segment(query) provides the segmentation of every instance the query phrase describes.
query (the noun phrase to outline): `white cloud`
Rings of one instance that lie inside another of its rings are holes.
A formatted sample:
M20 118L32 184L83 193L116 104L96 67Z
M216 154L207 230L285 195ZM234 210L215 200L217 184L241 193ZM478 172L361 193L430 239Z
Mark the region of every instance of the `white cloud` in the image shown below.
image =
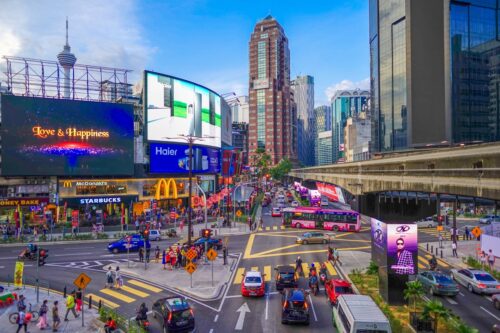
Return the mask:
M65 44L65 18L69 16L69 43L80 64L124 68L133 70L132 80L140 77L140 71L145 68L155 49L149 45L142 28L136 17L139 4L136 0L105 0L70 1L58 0L45 1L29 0L25 1L9 0L3 0L0 12L0 55L16 56L54 60Z
M349 90L358 89L356 88L368 90L370 89L370 79L369 77L357 82L354 82L350 80L343 80L330 86L326 88L325 93L328 99L329 102L334 95L335 95L336 91L341 90Z

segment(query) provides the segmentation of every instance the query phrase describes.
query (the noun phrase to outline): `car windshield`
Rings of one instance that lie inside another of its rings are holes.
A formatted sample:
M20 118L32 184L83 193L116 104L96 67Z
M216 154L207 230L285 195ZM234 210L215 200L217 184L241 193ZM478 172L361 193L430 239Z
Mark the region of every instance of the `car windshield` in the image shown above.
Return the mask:
M190 318L191 314L190 310L189 309L185 310L172 312L174 320L185 320Z
M435 278L438 283L452 283L452 281L450 277L446 275L435 275Z
M496 281L491 275L484 273L476 273L478 274L474 274L474 275L478 281L490 282L494 282Z
M340 286L336 286L335 288L335 292L339 294L352 294L353 292L351 288L351 287Z
M245 279L245 283L261 283L261 278L257 276L247 276Z
M294 273L280 273L280 277L283 279L290 279L294 277Z

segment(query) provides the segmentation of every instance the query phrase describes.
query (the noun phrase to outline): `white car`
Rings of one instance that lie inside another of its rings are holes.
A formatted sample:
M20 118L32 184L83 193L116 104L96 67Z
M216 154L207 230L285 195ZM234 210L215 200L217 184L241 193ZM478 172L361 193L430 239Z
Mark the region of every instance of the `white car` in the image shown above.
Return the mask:
M292 201L291 206L294 207L298 207L299 205L300 204L296 201Z
M438 226L438 222L434 221L431 219L424 219L426 220L417 221L416 223L418 228L431 228L436 227Z
M149 237L150 241L160 241L161 239L161 234L159 230L150 230L149 233Z
M491 215L487 215L479 219L479 223L482 224L491 224L493 222L500 222L500 216Z

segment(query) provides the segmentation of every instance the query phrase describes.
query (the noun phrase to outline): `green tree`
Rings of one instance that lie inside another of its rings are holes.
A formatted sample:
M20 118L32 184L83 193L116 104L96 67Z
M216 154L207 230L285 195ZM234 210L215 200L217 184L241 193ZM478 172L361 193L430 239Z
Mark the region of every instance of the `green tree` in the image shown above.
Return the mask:
M273 179L282 180L284 176L286 176L290 171L292 167L292 163L286 158L280 161L279 164L272 168L271 167L270 173L273 178Z
M416 304L418 299L422 297L425 293L423 286L420 281L416 280L417 281L410 281L406 283L406 287L404 291L404 299L407 300L412 301L413 305L414 312L416 312Z
M446 319L450 318L451 314L450 315L450 310L443 306L444 305L440 302L435 300L434 300L427 302L424 306L423 317L426 318L430 318L434 320L435 329L435 333L439 332L438 331L438 327L439 321L441 319Z
M460 319L454 326L454 332L457 333L476 333L480 332L478 330L467 325L463 322Z
M269 167L271 164L271 156L267 154L263 148L257 148L255 151L256 155L253 156L254 162L253 164L258 168L258 174L260 178L264 175L269 173Z

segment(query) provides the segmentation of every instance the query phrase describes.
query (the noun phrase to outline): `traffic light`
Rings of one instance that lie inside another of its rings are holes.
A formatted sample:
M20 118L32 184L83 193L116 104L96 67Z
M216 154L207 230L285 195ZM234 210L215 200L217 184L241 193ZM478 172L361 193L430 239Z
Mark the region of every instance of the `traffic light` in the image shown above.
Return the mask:
M210 238L212 235L212 230L210 229L203 229L202 232L202 237L206 238Z
M143 238L147 241L149 240L149 229L145 229L142 234Z
M42 266L45 265L45 259L47 255L46 252L47 251L43 249L39 249L38 252L38 266Z

